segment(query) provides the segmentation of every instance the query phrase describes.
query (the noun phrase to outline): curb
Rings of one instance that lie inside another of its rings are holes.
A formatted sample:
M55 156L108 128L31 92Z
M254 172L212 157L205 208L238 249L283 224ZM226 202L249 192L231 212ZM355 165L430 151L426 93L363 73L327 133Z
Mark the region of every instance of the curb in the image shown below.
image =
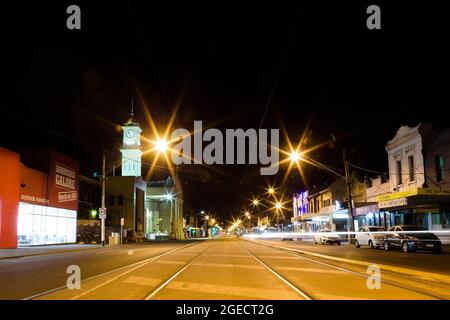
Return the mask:
M23 254L19 255L11 256L0 257L0 260L12 259L28 257L32 256L36 256L47 255L64 253L71 252L83 251L92 250L103 248L104 247L96 247L94 248L87 248L79 249L63 250L50 252L46 252L27 254Z
M272 244L261 243L260 241L255 240L254 242L262 245L281 249L300 253L325 259L357 265L367 267L374 265L377 265L381 269L397 273L404 274L411 276L415 276L426 280L433 281L441 281L450 284L450 276L446 276L446 275L416 270L393 266L374 263L367 262L363 261L337 257L306 251L300 249L296 249L285 247L280 246Z

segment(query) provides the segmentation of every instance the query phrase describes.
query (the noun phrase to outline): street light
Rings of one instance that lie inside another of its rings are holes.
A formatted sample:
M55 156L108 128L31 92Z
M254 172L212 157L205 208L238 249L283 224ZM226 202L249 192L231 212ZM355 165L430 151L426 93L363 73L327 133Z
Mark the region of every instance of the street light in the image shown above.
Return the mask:
M289 158L292 161L290 162L295 162L297 163L302 158L300 153L296 151L294 151L290 153Z
M168 148L168 142L163 139L158 139L155 144L155 146L156 150L160 153L164 153Z

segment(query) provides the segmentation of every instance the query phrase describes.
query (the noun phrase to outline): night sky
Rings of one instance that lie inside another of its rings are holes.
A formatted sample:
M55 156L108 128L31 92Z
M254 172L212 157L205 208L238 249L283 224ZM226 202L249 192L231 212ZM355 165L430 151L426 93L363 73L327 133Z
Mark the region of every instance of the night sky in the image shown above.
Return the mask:
M444 110L450 106L448 22L444 8L399 2L395 5L383 2L317 1L192 2L152 1L117 2L111 1L32 1L2 6L4 69L2 73L4 91L0 111L2 121L0 145L19 151L36 146L48 146L56 148L80 161L82 173L89 176L100 171L102 150L108 151L110 164L120 158L119 150L123 135L118 126L127 120L132 97L136 102L136 117L147 136L151 131L144 115L145 105L162 131L178 103L179 107L174 127L193 129L193 120L202 120L204 125L219 128L259 128L266 108L263 128L279 128L284 124L291 140L297 143L303 133L308 147L325 142L323 147L310 154L312 158L342 170L342 148L348 149L351 162L378 171L387 171L385 144L402 124L415 125L421 122L432 122L439 128L447 126L450 121ZM211 168L188 165L180 167L180 175L184 182L186 204L193 210L207 209L224 218L240 210L248 197L262 193L261 187L280 182L285 170L273 177L260 177L259 166L215 166ZM80 4L82 15L82 30L66 30L66 7L71 4ZM366 29L366 9L369 4L380 4L382 15L382 30ZM305 166L308 186L319 185L335 177L311 166ZM290 174L286 188L286 197L306 186L295 170ZM161 167L149 179L164 179L169 173ZM143 159L145 173L154 155L150 154Z

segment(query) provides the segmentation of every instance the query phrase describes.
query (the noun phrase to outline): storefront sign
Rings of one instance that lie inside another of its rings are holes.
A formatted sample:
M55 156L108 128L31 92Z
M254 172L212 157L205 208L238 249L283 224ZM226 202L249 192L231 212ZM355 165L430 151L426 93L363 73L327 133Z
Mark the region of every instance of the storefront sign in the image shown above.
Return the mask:
M384 195L377 197L377 200L380 202L397 199L402 198L406 198L412 196L421 195L444 196L450 196L450 189L444 189L424 188L412 188L407 190L393 193Z
M55 207L78 211L78 173L79 167L78 162L55 151L51 151L50 160L50 169L48 183L48 191L49 205Z
M379 202L378 205L379 208L389 208L394 207L403 206L408 204L407 198L398 198L400 199L396 199Z

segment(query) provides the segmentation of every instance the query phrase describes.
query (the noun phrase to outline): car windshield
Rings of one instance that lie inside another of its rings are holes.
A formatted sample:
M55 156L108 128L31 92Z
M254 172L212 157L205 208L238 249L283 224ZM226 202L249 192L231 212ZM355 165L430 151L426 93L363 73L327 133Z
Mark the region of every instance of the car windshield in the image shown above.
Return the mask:
M386 231L386 229L382 227L369 227L369 231L377 232L378 231Z
M427 229L423 228L425 227L417 226L403 226L400 228L404 231L426 231Z

